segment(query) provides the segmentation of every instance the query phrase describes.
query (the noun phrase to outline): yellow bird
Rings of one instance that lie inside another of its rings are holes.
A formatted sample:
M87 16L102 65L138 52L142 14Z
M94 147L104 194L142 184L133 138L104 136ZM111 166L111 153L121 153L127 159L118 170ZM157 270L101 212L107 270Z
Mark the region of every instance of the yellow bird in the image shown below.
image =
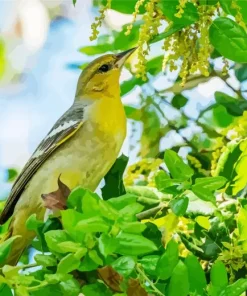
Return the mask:
M29 216L36 213L38 219L44 219L45 209L41 196L43 194L52 192L57 189L57 182L59 175L62 182L71 189L78 185L94 191L102 179L109 170L117 158L126 135L126 119L124 109L121 101L119 79L122 66L129 56L134 52L135 48L115 55L108 54L98 58L89 64L80 75L73 105L63 114L40 144L18 177L13 186L10 195L0 216L0 224L4 223L12 216L8 232L5 239L17 235L22 236L14 241L11 252L6 264L13 265L17 263L22 253L34 237L34 233L27 230L25 223Z

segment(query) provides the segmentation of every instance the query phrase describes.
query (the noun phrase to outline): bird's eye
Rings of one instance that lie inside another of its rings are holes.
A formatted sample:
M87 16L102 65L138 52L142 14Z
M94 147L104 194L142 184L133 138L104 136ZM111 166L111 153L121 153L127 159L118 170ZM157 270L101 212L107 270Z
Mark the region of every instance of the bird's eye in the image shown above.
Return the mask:
M100 72L107 72L110 68L108 64L103 64L105 65L102 65L99 69Z

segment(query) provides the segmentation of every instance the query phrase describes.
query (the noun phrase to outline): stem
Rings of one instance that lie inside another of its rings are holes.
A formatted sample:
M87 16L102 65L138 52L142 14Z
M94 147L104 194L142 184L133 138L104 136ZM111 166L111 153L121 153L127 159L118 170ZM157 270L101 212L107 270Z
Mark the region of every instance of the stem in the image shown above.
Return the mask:
M19 270L23 270L29 268L40 266L36 263L31 263L33 264L29 264L17 266ZM3 269L3 268L4 267L0 268L1 273Z
M42 282L42 283L36 286L28 287L27 288L28 291L30 292L39 290L39 289L48 285L48 282Z
M27 264L19 267L21 268L19 269L24 269L22 270L29 268L40 266L36 263L31 263L33 264Z
M162 296L166 296L158 290L155 286L153 282L149 279L139 266L137 263L136 268L136 270L143 278L146 282L148 282L150 286L151 286L153 290L156 294Z
M232 87L227 81L227 80L221 77L221 78L229 88L239 96L239 99L244 100L243 96L242 95L241 90L238 90Z
M136 215L137 219L140 220L146 219L151 217L161 210L167 208L169 208L163 204L159 204L161 205L152 208L148 210L142 212Z

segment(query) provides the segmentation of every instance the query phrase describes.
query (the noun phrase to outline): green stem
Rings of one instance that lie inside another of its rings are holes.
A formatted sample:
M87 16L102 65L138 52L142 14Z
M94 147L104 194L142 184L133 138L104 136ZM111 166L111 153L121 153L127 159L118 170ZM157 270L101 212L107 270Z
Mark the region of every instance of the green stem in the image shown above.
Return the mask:
M166 296L158 290L155 286L153 282L150 280L139 266L137 263L136 267L136 271L142 276L145 281L149 283L150 286L156 294L162 296Z
M31 263L33 264L29 264L17 266L18 270L22 270L34 267L37 267L39 265L36 263ZM3 268L2 266L0 269L0 272L2 272Z
M36 286L28 287L27 288L28 291L30 292L39 290L39 289L48 285L48 282L44 282L46 281L43 282L40 284Z
M28 264L20 266L20 269L24 269L22 270L35 267L40 266L36 263L31 263L33 264Z
M158 212L163 209L168 208L166 205L162 204L161 204L158 206L154 207L150 209L137 214L136 216L138 220L141 220L149 218L153 216Z

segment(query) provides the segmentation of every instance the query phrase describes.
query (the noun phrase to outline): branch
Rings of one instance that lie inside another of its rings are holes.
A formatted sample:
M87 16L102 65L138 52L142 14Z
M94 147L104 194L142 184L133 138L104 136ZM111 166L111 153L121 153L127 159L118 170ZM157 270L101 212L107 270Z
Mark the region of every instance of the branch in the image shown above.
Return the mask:
M162 203L158 206L154 207L150 209L137 214L136 216L138 220L148 219L149 218L153 216L159 212L160 210L164 210L168 209L168 206Z
M138 263L136 266L136 271L143 277L144 281L146 281L148 283L155 293L156 294L162 296L166 296L162 293L156 288L154 284L146 275L142 270L139 265Z

